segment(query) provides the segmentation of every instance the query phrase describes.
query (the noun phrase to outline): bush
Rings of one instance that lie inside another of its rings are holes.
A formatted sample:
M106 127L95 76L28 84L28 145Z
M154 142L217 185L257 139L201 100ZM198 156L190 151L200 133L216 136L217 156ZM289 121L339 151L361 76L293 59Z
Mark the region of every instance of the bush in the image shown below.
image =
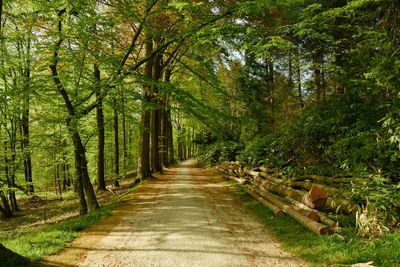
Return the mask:
M237 142L233 141L219 141L209 145L203 145L200 150L199 157L198 155L199 164L204 165L214 165L220 162L227 161L235 161L237 156L238 156L243 148L243 146Z

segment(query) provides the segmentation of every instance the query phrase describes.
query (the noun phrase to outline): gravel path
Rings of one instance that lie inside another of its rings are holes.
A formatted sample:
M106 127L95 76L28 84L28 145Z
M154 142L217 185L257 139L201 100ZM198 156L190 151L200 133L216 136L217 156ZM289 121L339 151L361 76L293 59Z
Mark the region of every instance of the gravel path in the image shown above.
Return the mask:
M202 266L308 266L305 262L282 250L280 245L264 226L252 215L240 201L237 196L224 189L223 179L215 170L194 168L194 161L187 161L175 168L168 169L164 174L145 182L127 198L126 205L114 210L113 215L86 231L59 254L48 258L47 264L53 266L102 266L106 267L119 266Z

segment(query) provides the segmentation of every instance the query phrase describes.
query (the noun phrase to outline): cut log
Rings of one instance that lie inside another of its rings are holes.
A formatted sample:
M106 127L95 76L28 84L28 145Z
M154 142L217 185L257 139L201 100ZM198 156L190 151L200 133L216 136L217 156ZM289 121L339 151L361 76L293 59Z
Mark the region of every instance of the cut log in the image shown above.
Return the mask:
M244 179L245 178L240 178L233 176L227 175L225 175L223 176L227 178L235 181L242 185L246 185L244 184L248 183L248 180Z
M315 212L319 215L320 219L321 222L329 226L330 227L335 229L335 231L338 230L338 224L323 213L311 208L304 204L288 197L283 197L284 199L285 200L293 205L305 210L307 210Z
M367 181L365 179L357 178L345 178L331 177L315 175L303 175L305 176L294 177L289 179L293 182L300 181L304 181L308 180L316 182L317 181L324 184L330 184L332 185L342 183L349 183L354 182L359 183Z
M256 191L258 193L264 198L268 201L280 208L282 209L293 218L301 224L313 232L321 235L330 233L329 232L329 228L328 227L324 225L314 221L307 217L303 215L299 212L294 209L289 205L281 201L271 193L257 188Z
M318 222L322 221L320 219L319 213L317 211L310 208L303 204L302 205L308 208L306 209L300 206L295 205L289 201L282 197L277 195L274 195L277 199L290 206L294 209L301 213L303 215L313 220L314 221ZM253 189L259 194L262 195L262 190L258 188Z
M267 181L263 181L259 186L260 189L264 189L268 191L270 191L277 194L281 196L287 196L300 202L301 202L303 196L306 192L298 190L281 185L273 184Z
M259 176L260 172L255 171L251 170L245 170L245 172L246 174L251 176L255 178Z
M299 202L303 202L302 201L303 196L306 192L294 189L286 186L274 184L267 181L263 181L258 188L270 191L279 195L283 197L288 197L293 199ZM336 212L342 212L346 214L351 214L355 213L357 209L347 200L342 198L337 198L328 197L326 204L324 208L330 209Z
M260 172L259 175L261 177L274 183L282 184L286 181L282 179L279 175L275 174L268 174L264 172Z
M244 190L254 198L264 205L264 206L268 208L277 216L281 216L285 214L285 212L284 211L265 199L250 188L244 188Z
M307 190L311 190L312 186L315 185L319 187L329 193L329 195L342 195L341 191L339 189L329 186L321 184L309 182L305 181L306 182L293 182L288 184L288 186L293 187L301 188Z
M317 212L311 211L306 211L301 209L297 210L301 212L301 213L314 221L318 222L322 221L320 219L320 217Z
M324 206L325 206L326 202L327 202L328 194L326 191L315 185L312 185L311 189L302 197L302 203L303 203L311 208L320 208Z
M345 199L340 198L336 198L328 197L326 205L326 208L331 209L336 211L341 212L348 214L353 214L358 211L357 210L357 209L352 203Z

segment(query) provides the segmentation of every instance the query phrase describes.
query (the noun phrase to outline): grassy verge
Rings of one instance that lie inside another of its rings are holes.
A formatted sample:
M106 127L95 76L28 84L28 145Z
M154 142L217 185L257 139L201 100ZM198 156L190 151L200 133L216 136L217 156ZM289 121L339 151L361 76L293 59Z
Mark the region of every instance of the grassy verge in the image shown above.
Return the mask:
M136 189L136 185L126 192L111 199L108 204L105 205L96 211L80 217L69 220L59 224L49 225L38 228L32 231L19 233L11 237L4 238L0 238L0 243L10 250L31 261L31 265L34 266L36 262L42 259L43 257L54 254L63 249L66 245L79 236L79 232L93 225L106 217L111 215L113 209L121 205L123 201L122 197ZM12 258L5 262L0 262L0 266L30 266L18 257L16 259Z
M286 250L302 257L314 266L344 266L357 263L373 261L374 266L400 266L400 232L388 234L378 239L370 241L363 240L358 237L354 229L350 227L344 228L340 236L336 235L328 236L319 236L311 232L288 216L277 217L268 209L255 200L249 195L236 183L228 182L228 188L238 194L243 202L267 227L273 231L281 242Z

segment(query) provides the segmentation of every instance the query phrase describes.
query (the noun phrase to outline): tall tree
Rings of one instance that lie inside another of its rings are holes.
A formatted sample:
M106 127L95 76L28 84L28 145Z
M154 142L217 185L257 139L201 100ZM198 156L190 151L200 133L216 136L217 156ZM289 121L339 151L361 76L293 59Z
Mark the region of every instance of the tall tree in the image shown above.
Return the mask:
M151 83L153 68L153 61L152 57L153 51L153 43L152 38L147 32L145 39L145 55L148 59L145 65L144 76L145 81L144 82L142 90L143 98L141 121L140 137L139 142L139 150L137 172L137 178L142 179L146 178L151 176L150 163L150 124L151 114L147 107L147 103L151 101Z
M114 184L115 188L120 186L119 182L120 168L119 146L119 116L117 108L117 100L118 99L114 98L114 111L113 118L114 122L113 126L114 130L114 175L115 175L114 180Z
M60 78L58 70L59 56L59 51L64 40L63 37L63 16L66 12L66 9L62 9L57 11L58 22L57 23L58 39L54 46L52 61L50 65L51 73L54 83L59 93L63 99L68 113L68 117L66 121L66 125L74 145L75 165L77 178L78 192L80 199L80 213L85 215L88 211L96 210L99 206L94 190L89 177L88 169L88 165L86 157L86 153L79 130L79 119L86 115L97 106L97 102L87 107L82 111L78 112L71 99Z
M105 154L104 156L105 150L105 137L104 122L103 105L100 81L101 79L101 75L99 67L97 64L94 64L94 77L96 84L97 89L96 96L98 104L96 108L96 112L97 134L97 143L98 141L97 150L97 189L105 191L106 190L105 175Z

